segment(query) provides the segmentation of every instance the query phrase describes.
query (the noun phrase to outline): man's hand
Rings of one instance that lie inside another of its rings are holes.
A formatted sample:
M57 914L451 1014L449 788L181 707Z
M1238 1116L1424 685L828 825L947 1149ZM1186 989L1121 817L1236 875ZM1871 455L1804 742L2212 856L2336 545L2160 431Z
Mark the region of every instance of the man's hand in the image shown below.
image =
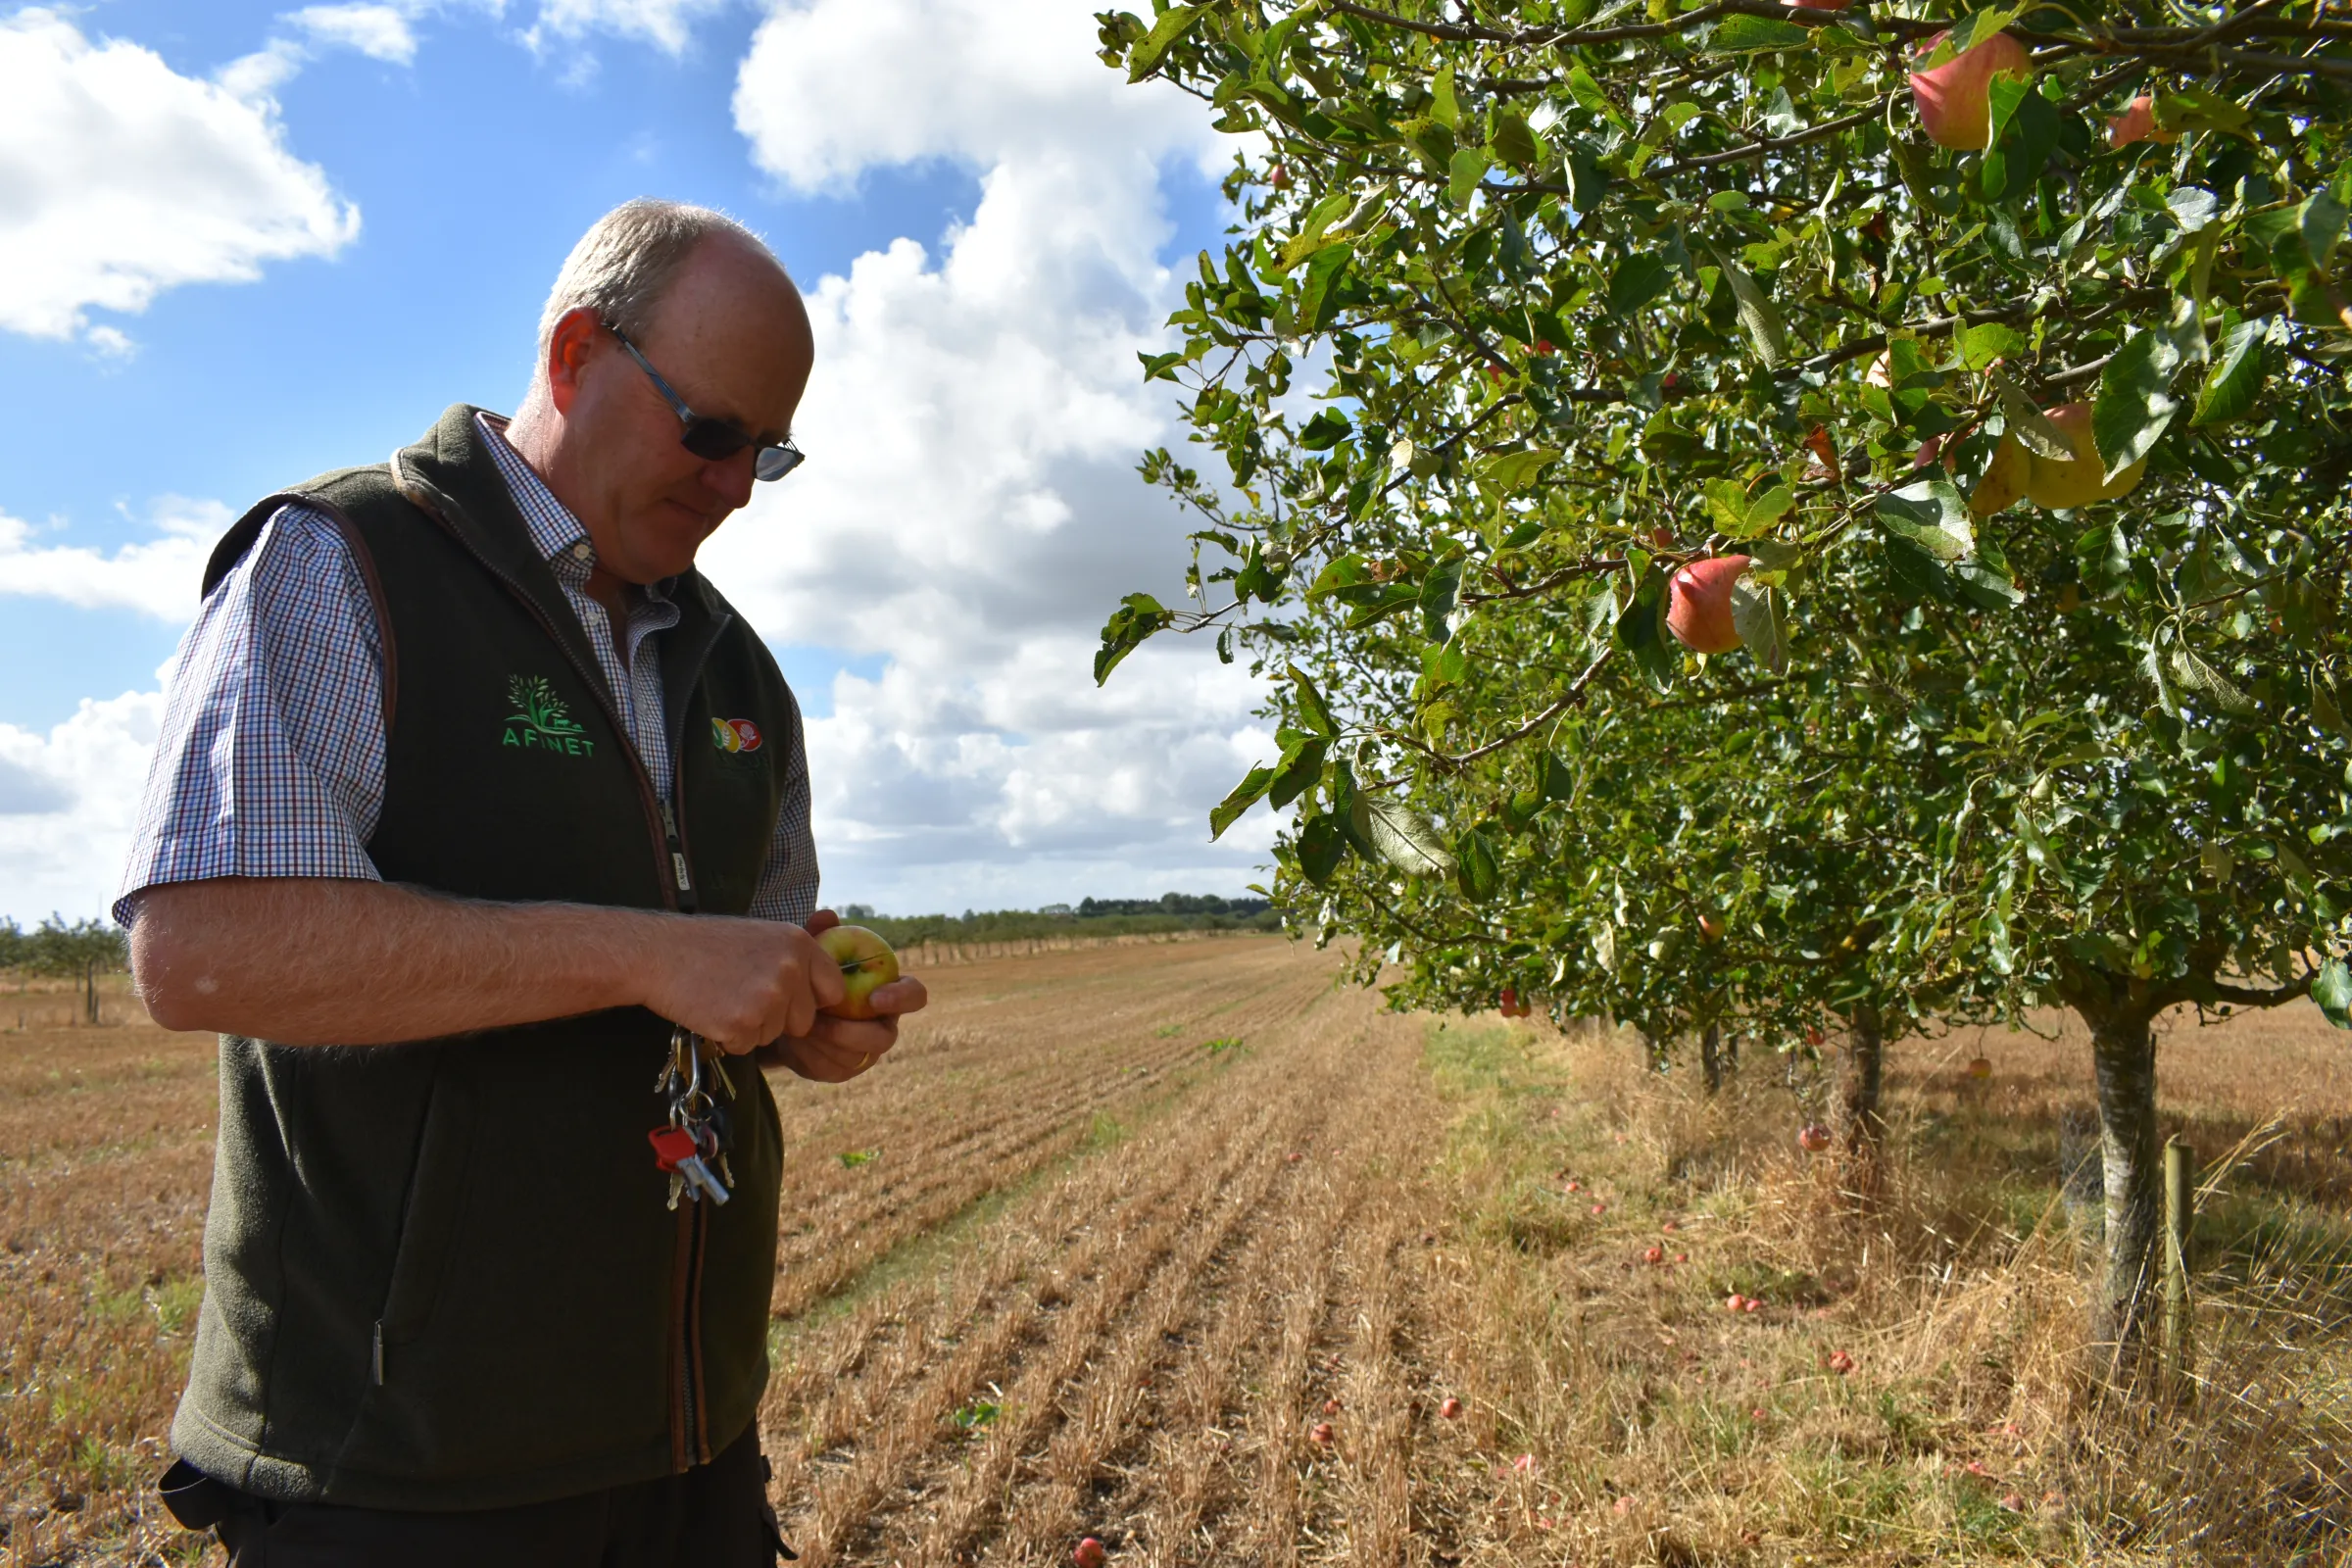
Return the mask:
M873 1020L848 1020L819 1012L808 1026L787 1032L758 1054L761 1063L786 1066L800 1076L818 1082L837 1083L852 1079L873 1066L897 1042L899 1016L921 1009L927 1003L927 991L919 980L904 976L874 990L869 1001L879 1015ZM834 911L827 909L812 914L806 932L812 949L814 936L842 923ZM843 995L837 965L817 948L820 960L834 971L834 1003Z
M837 962L817 945L810 931L789 923L743 918L701 916L665 923L662 942L649 957L643 1005L735 1054L754 1051L783 1037L807 1037L818 1023L819 1009L842 1002L846 992Z

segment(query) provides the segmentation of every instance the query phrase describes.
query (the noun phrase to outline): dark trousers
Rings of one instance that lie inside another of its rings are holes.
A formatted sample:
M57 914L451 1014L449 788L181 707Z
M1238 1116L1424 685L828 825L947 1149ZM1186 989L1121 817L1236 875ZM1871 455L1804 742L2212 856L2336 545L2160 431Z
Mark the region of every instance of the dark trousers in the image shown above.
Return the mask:
M215 1529L235 1568L773 1568L779 1557L790 1557L765 1493L769 1470L754 1425L710 1463L680 1474L534 1504L489 1510L447 1512L383 1510L313 1503L277 1503L238 1491L178 1460L160 1482L164 1501L173 1516L190 1529Z

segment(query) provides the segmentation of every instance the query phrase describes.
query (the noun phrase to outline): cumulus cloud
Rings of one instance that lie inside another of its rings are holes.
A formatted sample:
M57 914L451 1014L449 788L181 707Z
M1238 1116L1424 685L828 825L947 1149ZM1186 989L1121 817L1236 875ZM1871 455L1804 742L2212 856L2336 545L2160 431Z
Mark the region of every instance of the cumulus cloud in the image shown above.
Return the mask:
M220 83L180 75L150 50L121 39L90 40L65 13L35 7L0 22L0 328L49 338L84 332L89 309L138 313L165 289L191 283L252 280L267 262L335 255L357 235L358 209L335 195L323 172L289 152L272 104Z
M71 917L102 913L129 848L146 770L164 710L161 693L131 693L107 701L83 700L76 713L45 734L0 723L0 865L8 869L0 886L0 913L27 922L58 909Z
M772 639L887 656L880 679L837 678L832 716L810 725L820 836L832 895L885 904L1036 902L1086 893L1236 888L1263 857L1270 826L1261 813L1209 847L1204 811L1271 743L1250 718L1254 683L1198 647L1147 649L1099 692L1090 672L1097 628L1120 593L1178 582L1182 519L1133 474L1141 450L1176 436L1169 399L1143 386L1135 355L1163 346L1163 320L1182 285L1159 257L1172 238L1167 182L1231 156L1198 104L1168 89L1132 87L1099 62L1088 7L1065 0L796 0L770 13L739 72L735 116L759 165L795 192L849 192L868 169L945 159L979 175L978 207L933 249L906 237L808 288L819 359L795 430L811 460L712 540L710 569Z
M167 496L154 504L148 520L158 537L120 546L109 554L83 545L39 543L42 532L29 523L0 512L0 595L45 596L83 609L130 609L172 623L189 619L197 609L202 569L216 541L234 518L221 503Z
M293 13L286 19L318 45L347 48L386 63L412 65L418 45L408 13L392 5L364 3L311 6Z

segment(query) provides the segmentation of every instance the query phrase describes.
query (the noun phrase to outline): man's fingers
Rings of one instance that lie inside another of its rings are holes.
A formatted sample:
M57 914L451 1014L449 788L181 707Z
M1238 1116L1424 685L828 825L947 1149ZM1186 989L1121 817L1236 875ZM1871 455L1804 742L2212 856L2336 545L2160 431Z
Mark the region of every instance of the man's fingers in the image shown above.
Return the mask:
M921 980L908 976L903 977L876 988L869 998L871 1004L878 1012L896 1015L921 1010L927 1004L927 990Z
M821 1013L807 1034L808 1038L830 1049L848 1053L853 1056L866 1054L878 1056L892 1049L898 1039L895 1024L881 1020L854 1020Z
M836 911L829 909L819 909L810 916L805 928L811 936L815 936L842 923L840 917Z

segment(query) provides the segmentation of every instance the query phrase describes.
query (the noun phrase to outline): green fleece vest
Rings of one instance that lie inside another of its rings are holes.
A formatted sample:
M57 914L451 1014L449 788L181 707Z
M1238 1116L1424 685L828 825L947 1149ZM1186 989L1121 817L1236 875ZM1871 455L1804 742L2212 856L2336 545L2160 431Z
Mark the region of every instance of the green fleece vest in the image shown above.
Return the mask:
M214 1477L267 1497L414 1510L505 1507L652 1478L707 1461L750 1423L763 1389L779 1201L780 1129L764 1077L746 1057L727 1060L733 1201L666 1204L668 1187L646 1138L667 1109L656 1087L671 1026L630 1007L456 1038L383 1047L292 1047L224 1036L216 1175L204 1248L207 1286L190 1383L172 1431L177 1451ZM662 661L676 810L668 823L573 611L532 542L467 409L461 405L388 465L336 471L257 504L220 543L204 583L208 595L281 504L300 501L334 518L370 591L381 635L387 754L385 801L368 849L384 879L472 899L575 903L731 915L747 912L780 808L784 760L800 740L798 708L763 645L697 572L675 584L682 621L662 636Z

